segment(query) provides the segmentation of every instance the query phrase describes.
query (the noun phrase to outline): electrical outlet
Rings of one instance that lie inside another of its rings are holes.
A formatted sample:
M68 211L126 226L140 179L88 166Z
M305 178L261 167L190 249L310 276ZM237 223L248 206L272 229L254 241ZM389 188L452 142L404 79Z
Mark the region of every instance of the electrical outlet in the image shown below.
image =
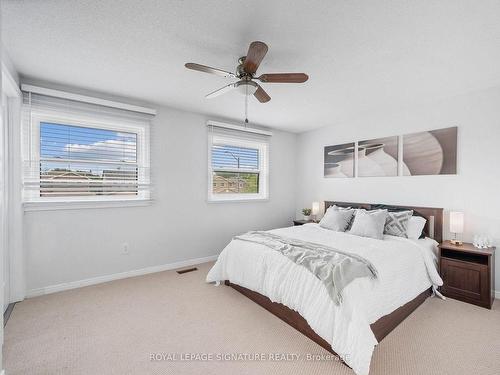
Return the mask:
M125 255L129 255L129 244L127 243L123 243L122 246L122 254Z

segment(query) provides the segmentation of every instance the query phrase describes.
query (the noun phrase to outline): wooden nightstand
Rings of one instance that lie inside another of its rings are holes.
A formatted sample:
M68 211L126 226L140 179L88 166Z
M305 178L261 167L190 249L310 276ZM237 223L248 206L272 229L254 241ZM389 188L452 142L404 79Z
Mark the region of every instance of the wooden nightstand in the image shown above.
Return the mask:
M491 247L486 249L478 249L468 242L460 246L454 245L449 241L445 241L439 245L440 253L439 260L440 274L443 280L443 285L440 290L445 296L491 309L494 298L494 293L495 247Z
M307 220L293 220L293 222L294 226L298 226L308 223L315 223L315 221L311 220L305 221Z

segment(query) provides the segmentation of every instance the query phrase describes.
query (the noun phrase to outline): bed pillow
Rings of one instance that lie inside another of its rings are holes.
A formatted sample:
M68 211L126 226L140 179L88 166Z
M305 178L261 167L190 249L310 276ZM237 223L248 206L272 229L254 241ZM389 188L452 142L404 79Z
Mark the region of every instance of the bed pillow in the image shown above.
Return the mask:
M421 237L424 228L426 223L426 219L420 216L415 216L414 214L409 220L407 228L407 238L417 240Z
M349 233L360 236L373 238L378 239L383 239L384 228L388 213L388 210L381 210L367 211L362 209L358 209L356 213L352 226Z
M412 210L407 211L388 212L387 217L385 224L384 230L384 234L390 235L407 238L407 230L409 221L413 214Z
M335 205L331 206L330 205L329 209L336 210L353 210L353 215L352 215L350 220L345 231L351 230L350 229L354 220L354 218L358 209L349 207L342 207Z
M335 205L331 205L327 210L338 210L342 211L349 210L354 210L353 214L351 218L345 231L351 230L350 229L351 227L356 213L357 209L350 207L343 207Z
M327 210L327 211L330 210L338 210L343 211L348 210L352 210L352 208L350 207L342 207L335 205L330 206Z
M347 228L349 224L354 213L354 209L331 209L329 208L319 223L320 227L327 229L340 232L344 232Z

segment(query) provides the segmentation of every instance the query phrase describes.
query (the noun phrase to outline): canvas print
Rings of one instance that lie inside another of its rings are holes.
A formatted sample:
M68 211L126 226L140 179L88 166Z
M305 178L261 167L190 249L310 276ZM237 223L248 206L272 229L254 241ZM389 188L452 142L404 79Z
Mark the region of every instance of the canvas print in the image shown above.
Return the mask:
M328 146L324 147L324 177L334 178L353 177L354 175L354 150L355 144L353 142L344 144Z
M403 175L426 175L457 174L457 127L451 127L449 128L441 129L411 134L403 136Z
M362 141L358 143L358 177L398 176L398 136L394 137L390 137L380 138Z

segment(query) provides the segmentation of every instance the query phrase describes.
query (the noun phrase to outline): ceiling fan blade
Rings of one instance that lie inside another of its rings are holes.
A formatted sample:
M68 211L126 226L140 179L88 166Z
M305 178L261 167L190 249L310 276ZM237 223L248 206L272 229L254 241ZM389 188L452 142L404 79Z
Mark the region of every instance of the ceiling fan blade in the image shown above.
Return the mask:
M235 78L235 74L219 69L199 64L193 63L186 63L185 66L186 68L194 70L203 72L217 75L226 77L230 77Z
M302 83L308 80L308 75L303 73L275 73L271 74L262 74L260 77L256 78L262 82L271 83Z
M256 72L262 60L266 54L268 50L268 46L264 43L259 41L255 41L250 44L249 49L244 61L243 68L245 72L252 74Z
M208 99L210 99L223 94L237 87L235 83L231 83L231 84L225 86L210 93L205 96Z
M271 100L271 97L265 92L261 86L257 84L258 87L254 94L254 95L261 103L265 103Z

